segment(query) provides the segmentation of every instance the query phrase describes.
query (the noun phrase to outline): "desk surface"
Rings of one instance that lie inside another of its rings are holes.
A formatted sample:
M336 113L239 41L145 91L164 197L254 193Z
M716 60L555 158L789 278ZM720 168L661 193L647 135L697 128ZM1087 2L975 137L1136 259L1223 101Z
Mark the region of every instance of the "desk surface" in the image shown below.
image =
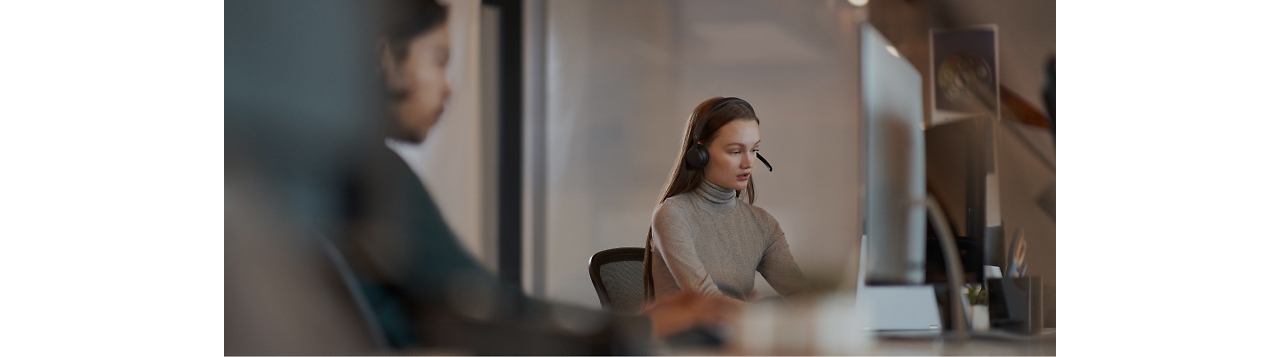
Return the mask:
M944 356L958 355L965 356L1056 356L1056 331L1048 327L1040 336L1030 337L996 333L981 333L971 336L969 340L963 343L954 342L941 337L878 337L870 348L850 355L890 356L899 355ZM758 354L738 351L730 347L726 349L688 349L680 348L660 352L673 355L704 355L721 356ZM775 355L814 355L814 351L773 351Z
M878 338L874 347L863 355L987 355L991 356L1012 355L1045 356L1056 355L1056 340L1052 329L1047 329L1046 334L1032 339L1013 340L991 336L978 335L972 337L966 343L956 343L944 340L940 338L927 339Z

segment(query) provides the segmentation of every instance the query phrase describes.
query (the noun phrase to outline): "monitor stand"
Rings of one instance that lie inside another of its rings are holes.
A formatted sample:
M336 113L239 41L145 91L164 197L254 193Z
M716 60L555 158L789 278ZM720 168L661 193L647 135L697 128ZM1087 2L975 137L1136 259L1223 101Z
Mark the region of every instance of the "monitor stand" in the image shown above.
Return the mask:
M941 333L942 327L932 285L865 285L868 266L868 238L864 234L861 244L855 303L859 312L869 315L862 320L864 330L870 330L880 334L936 335Z
M901 286L866 286L857 290L856 304L866 309L870 316L864 329L872 330L879 334L938 335L942 332L939 310L932 285L903 285Z
M862 329L876 331L877 334L938 335L942 332L938 302L933 286L928 284L914 285L866 285L868 239L864 234L861 244L855 303L858 311L867 315ZM948 291L952 314L952 337L957 340L968 340L968 324L961 291L962 275L958 254L953 235L944 220L942 210L933 197L929 196L925 203L928 207L929 223L934 225L942 244L948 279Z

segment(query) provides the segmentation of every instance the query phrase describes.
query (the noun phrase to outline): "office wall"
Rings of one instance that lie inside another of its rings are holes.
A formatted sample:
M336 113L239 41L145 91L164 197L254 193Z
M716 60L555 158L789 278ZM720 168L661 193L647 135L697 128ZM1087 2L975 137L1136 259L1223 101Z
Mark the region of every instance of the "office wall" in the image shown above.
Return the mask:
M856 24L865 14L842 2L737 1L683 1L611 2L576 0L552 0L546 5L546 205L546 226L545 289L549 298L593 308L599 305L587 273L588 257L599 250L622 246L643 247L653 210L682 146L681 138L689 113L697 103L714 96L738 96L752 102L761 120L762 152L774 165L776 171L756 170L757 203L778 218L802 271L815 277L836 273L855 257L861 227L857 193L859 188L858 98ZM757 288L768 294L771 289L759 278Z

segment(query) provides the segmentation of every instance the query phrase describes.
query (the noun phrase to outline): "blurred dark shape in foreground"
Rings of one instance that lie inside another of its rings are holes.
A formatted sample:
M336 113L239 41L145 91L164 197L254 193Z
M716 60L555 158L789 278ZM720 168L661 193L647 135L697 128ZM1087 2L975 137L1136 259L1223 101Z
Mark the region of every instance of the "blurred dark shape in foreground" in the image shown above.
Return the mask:
M225 351L229 355L384 354L416 349L463 354L623 354L648 352L651 326L647 317L607 314L528 299L515 287L501 283L463 251L419 180L385 145L386 94L376 76L378 65L374 53L377 26L390 15L385 2L341 1L229 1L225 5Z
M1056 144L1056 58L1051 58L1046 65L1046 82L1042 92L1043 99L1045 108L1048 114L1049 122L1049 129L1054 138Z

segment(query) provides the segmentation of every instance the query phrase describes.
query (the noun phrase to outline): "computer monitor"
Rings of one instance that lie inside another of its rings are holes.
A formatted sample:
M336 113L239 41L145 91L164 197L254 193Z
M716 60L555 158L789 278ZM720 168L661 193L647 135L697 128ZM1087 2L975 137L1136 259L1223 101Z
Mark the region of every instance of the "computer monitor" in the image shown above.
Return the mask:
M926 229L926 185L925 170L924 105L921 75L886 39L869 24L863 24L861 31L861 89L863 102L864 182L864 218L863 231L867 250L861 253L866 260L865 285L917 285L925 283Z
M856 305L865 319L863 328L881 334L937 335L943 328L933 286L925 284L926 230L926 195L922 83L920 74L908 61L900 57L895 48L870 24L864 23L860 29L862 119L861 142L865 144L861 169L864 176L861 201L864 206L863 233L856 277Z
M932 126L925 130L927 190L938 202L948 219L955 236L967 282L979 282L985 265L1003 266L1003 249L998 211L988 212L988 209L998 210L998 204L987 205L987 201L993 200L997 191L987 189L995 175L991 141L992 118L975 117L950 121ZM926 282L942 282L946 280L941 248L935 240L929 240L926 256Z

